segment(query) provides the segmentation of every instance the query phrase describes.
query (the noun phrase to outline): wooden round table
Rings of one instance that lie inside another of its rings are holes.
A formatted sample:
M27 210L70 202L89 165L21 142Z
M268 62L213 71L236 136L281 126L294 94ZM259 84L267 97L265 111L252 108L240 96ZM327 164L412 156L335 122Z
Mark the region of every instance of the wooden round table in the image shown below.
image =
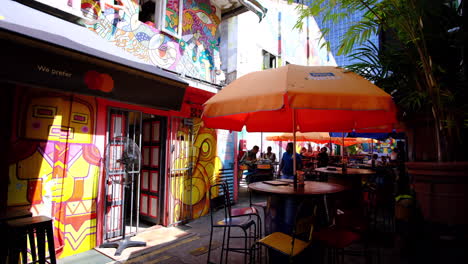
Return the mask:
M299 187L295 190L293 186L293 181L284 179L282 180L259 182L249 184L249 188L252 190L269 194L290 195L296 196L305 195L318 195L331 194L343 191L345 187L339 184L323 182L305 181L304 187Z
M268 197L267 202L267 207L265 210L265 233L268 234L278 231L291 234L293 226L295 225L295 218L298 205L305 198L316 199L322 203L324 221L329 221L327 195L338 193L346 189L346 187L338 184L322 182L306 181L304 186L294 189L292 180L277 180L273 181L256 182L249 184L249 189L253 191L265 193Z
M375 175L377 172L373 170L367 169L347 168L346 172L343 172L342 168L338 167L327 167L323 167L315 169L315 171L324 174L328 175L330 177L326 177L328 181L342 185L348 187L350 196L346 200L346 205L353 207L358 207L362 205L362 186L363 178L367 178L368 176Z
M374 170L366 169L351 168L347 168L346 172L344 173L341 167L322 167L320 168L316 168L315 171L322 173L332 174L339 175L371 175L376 173ZM326 168L330 168L333 170L328 169Z

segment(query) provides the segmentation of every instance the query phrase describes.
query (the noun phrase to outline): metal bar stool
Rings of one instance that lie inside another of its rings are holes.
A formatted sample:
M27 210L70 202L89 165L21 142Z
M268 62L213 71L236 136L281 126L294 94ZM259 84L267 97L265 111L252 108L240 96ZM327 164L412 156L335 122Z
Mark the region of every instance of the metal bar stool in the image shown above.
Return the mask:
M23 218L7 221L6 223L12 243L9 249L9 263L14 264L18 264L20 253L22 256L22 263L24 264L28 263L27 258L27 238L29 235L31 253L32 259L32 263L38 263L42 264L46 263L46 236L47 240L50 262L52 264L56 264L56 260L54 243L52 219L45 216L36 216L32 217ZM36 252L36 244L37 246L37 255Z
M223 228L223 240L221 250L220 263L224 262L228 263L228 252L231 251L245 254L244 261L246 264L248 259L247 257L250 253L250 245L248 245L248 241L253 238L254 242L258 237L256 222L249 217L252 216L256 216L259 214L245 213L247 214L232 215L230 202L229 199L229 192L225 183L220 183L211 186L209 190L210 204L211 226L209 245L207 263L213 263L210 261L211 251L211 247L214 228ZM230 238L244 238L244 248L234 248L230 246ZM223 215L223 219L219 221L214 221L214 214L218 209L222 209L224 213ZM231 236L231 228L240 228L243 232L243 236ZM250 231L253 226L253 235L249 235ZM224 252L226 252L226 257L224 258Z

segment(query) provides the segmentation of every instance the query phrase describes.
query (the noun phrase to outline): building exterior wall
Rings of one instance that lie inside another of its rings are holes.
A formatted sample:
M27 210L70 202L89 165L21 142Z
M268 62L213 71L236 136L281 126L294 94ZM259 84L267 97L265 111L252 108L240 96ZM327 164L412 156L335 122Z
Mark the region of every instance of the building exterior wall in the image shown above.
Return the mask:
M207 213L209 208L208 187L220 179L220 169L232 167L235 133L205 128L200 120L201 105L209 96L186 92L181 111L164 111L132 104L112 101L96 97L21 86L16 86L14 94L13 121L9 150L12 154L8 161L8 206L27 206L34 215L46 215L53 218L56 250L59 259L94 248L103 242L103 224L105 220L105 174L103 161L107 139L107 112L110 106L167 117L171 123L173 118L189 118L193 120L193 129L189 132L186 126L175 126L168 133L189 138L188 144L179 146L190 152L170 161L172 140L166 139L166 167L165 184L165 204L163 224L169 225L184 219L197 218ZM95 20L84 19L86 27L108 41L112 45L122 48L122 52L134 55L136 61L160 67L213 84L222 82L224 77L220 69L218 39L221 10L206 0L184 1L184 8L180 39L156 29L150 25L139 22L136 1L122 0L120 6L111 5L114 1L82 0L79 7L74 0L71 8L66 1L40 0L42 2L81 17L84 9L90 12L86 16L94 16ZM171 174L170 170L191 167L193 172L182 177Z
M168 222L174 223L188 219L195 219L201 217L209 212L209 187L220 181L220 169L233 169L234 147L236 133L229 132L224 130L217 130L204 127L201 118L194 118L192 130L179 123L175 125L174 130L177 138L191 138L190 144L176 144L176 161L172 169L182 169L193 166L192 175L168 175L173 178L170 185L170 196L168 209L169 217Z
M288 4L287 1L271 0L265 0L260 3L268 9L266 16L260 22L257 16L251 12L246 12L221 22L221 50L223 62L222 69L226 71L227 77L233 72L237 72L236 76L239 77L253 71L263 70L263 59L262 50L276 56L277 66L287 65L287 63L303 65L336 65L333 56L327 52L325 48L320 48L320 31L314 19L310 18L308 23L306 23L302 31L294 28L297 18L296 4Z
M14 121L11 134L9 166L8 206L27 206L34 215L45 215L54 218L55 243L59 259L68 256L91 249L102 243L104 200L105 173L103 161L106 143L107 123L107 109L112 106L136 111L140 110L156 114L164 114L164 112L126 104L120 104L94 97L63 93L27 87L17 87L14 99ZM209 209L208 188L219 179L219 169L232 168L234 138L235 133L205 128L200 118L194 117L193 131L189 132L185 126L176 126L173 132L179 137L184 136L191 139L187 144L180 147L186 147L168 170L186 168L189 161L193 166L193 174L179 177L166 173L166 199L168 218L163 220L168 225L183 219L197 218L207 213ZM190 117L190 106L184 105L184 110L179 113L173 113L172 116L181 118ZM170 160L170 144L167 144L166 155ZM185 150L191 153L186 160ZM70 131L68 136L64 129Z
M92 97L58 93L22 87L17 88L13 112L15 116L11 144L12 154L9 161L9 177L8 206L29 206L33 215L44 215L54 218L55 245L60 255L66 256L93 248L96 244L97 222L96 214L97 204L98 181L102 171L101 162L103 147L102 135L97 134L98 126L106 123L97 121L98 116L96 99Z
M158 29L151 23L143 23L138 20L139 7L136 0L124 0L120 1L122 5L117 6L108 3L104 5L96 0L87 0L81 2L91 6L98 20L85 22L88 28L146 63L177 72L181 74L212 83L219 83L224 80L224 76L220 69L220 64L218 36L218 29L221 13L220 9L207 0L197 0L183 1L182 28L181 38L177 38ZM173 19L174 14L167 14L166 19Z
M238 57L238 34L239 36L238 27L238 16L234 16L222 21L220 25L220 31L221 39L220 43L221 63L221 67L222 71L226 74L226 83L230 83L232 81L236 78L237 65Z

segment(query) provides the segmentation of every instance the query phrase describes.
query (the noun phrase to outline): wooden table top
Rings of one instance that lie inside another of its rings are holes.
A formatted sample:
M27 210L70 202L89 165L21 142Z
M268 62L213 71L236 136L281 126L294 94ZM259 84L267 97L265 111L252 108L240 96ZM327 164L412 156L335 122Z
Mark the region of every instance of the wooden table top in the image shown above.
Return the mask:
M323 173L333 174L350 175L367 175L374 174L377 173L373 170L368 169L348 168L347 169L346 173L343 173L342 168L338 167L322 167L320 168L316 168L315 171ZM337 170L329 170L326 168L334 168Z
M272 181L257 182L249 184L250 189L255 191L273 194L301 195L317 195L330 194L340 192L346 189L346 187L339 184L322 182L309 181L305 181L304 187L298 187L295 191L294 189L292 180L278 180ZM285 184L283 185L271 185L273 184Z

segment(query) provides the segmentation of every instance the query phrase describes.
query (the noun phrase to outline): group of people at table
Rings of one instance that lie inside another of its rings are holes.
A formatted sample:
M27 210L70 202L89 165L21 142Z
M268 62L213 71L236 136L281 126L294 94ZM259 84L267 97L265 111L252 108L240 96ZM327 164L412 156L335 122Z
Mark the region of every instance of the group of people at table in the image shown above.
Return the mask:
M247 182L253 182L256 173L258 173L259 164L266 164L267 169L273 178L274 174L279 179L294 179L293 166L293 151L294 147L292 141L287 144L286 150L282 155L279 164L277 161L276 155L272 151L272 147L269 146L266 153L262 153L258 159L257 155L259 151L259 146L254 146L251 150L239 152L239 164L244 165L248 172L246 177ZM311 151L311 146L307 150L304 146L301 150L300 154L296 153L296 169L300 171L309 168L319 168L329 166L331 161L326 147L319 148L318 146L316 151ZM379 157L377 154L373 154L370 159L366 162L359 164L362 166L373 167L386 166L396 159L397 151L394 151L390 157L384 156ZM238 179L238 183L242 179L243 171L242 166L239 170ZM276 171L275 169L276 165L280 165Z

